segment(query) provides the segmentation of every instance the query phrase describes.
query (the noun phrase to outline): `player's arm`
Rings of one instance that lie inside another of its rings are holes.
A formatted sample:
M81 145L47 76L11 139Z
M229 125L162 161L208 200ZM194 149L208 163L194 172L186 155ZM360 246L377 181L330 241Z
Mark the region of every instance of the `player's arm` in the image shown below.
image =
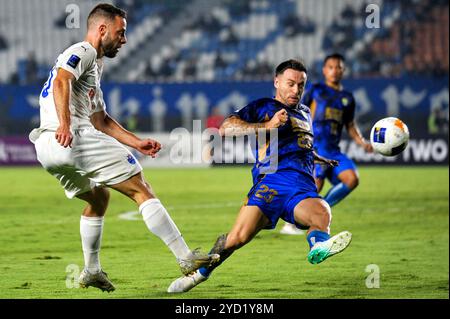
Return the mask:
M331 167L335 167L339 165L339 161L326 158L319 155L314 151L313 150L314 162L318 164L323 164L327 165Z
M72 84L76 77L71 73L61 68L59 68L56 76L53 83L53 91L54 101L59 122L59 126L56 131L55 137L60 145L64 147L71 147L71 143L73 138L70 128L71 121L70 116L69 102L72 89Z
M159 150L161 149L161 144L153 139L141 139L131 132L122 127L117 121L110 117L108 113L104 111L100 111L92 114L91 117L91 121L95 128L100 131L116 139L121 143L131 147L137 150L146 155L148 155L154 158Z
M365 151L370 153L373 152L373 148L371 144L363 137L354 119L346 124L347 131L350 137L359 145L364 148Z
M287 111L283 109L279 111L268 121L260 123L250 123L245 121L236 115L231 116L226 119L222 124L219 131L222 136L238 136L251 134L256 133L260 129L269 130L273 128L277 128L285 124L288 118Z

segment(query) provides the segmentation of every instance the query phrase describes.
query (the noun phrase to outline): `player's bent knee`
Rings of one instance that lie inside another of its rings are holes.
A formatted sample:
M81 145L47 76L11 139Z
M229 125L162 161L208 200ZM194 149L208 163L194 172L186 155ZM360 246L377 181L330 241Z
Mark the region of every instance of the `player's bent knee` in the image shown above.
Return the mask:
M101 210L106 211L106 210L108 206L110 197L110 193L108 189L106 188L98 188L96 189L97 205Z

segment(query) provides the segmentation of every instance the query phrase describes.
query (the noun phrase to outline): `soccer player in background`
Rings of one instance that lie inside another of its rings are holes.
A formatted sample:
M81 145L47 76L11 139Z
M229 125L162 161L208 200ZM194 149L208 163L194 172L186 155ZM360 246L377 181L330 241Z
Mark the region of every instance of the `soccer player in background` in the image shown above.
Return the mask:
M345 69L345 58L341 55L336 53L325 57L322 70L326 82L315 84L303 95L302 103L309 106L313 120L314 140L314 147L318 154L327 158L339 161L339 166L331 167L321 164L315 164L315 179L319 194L326 178L333 185L324 198L328 203L332 207L338 203L352 192L359 185L359 176L355 163L347 156L341 152L339 145L344 126L350 137L367 152L373 152L372 144L364 139L355 120L355 100L351 92L345 91L341 83ZM301 234L304 232L292 224L286 223L280 232L284 234Z
M101 267L99 257L105 213L109 202L109 187L129 197L139 206L139 210L148 229L165 243L176 257L183 274L189 273L218 259L219 255L207 255L189 249L177 227L143 176L142 168L135 158L122 144L129 146L148 156L155 157L162 146L156 141L151 139L141 139L132 133L126 130L107 113L100 84L103 65L103 57L114 58L126 41L126 12L110 4L99 4L90 13L87 20L87 33L83 42L76 43L60 54L40 95L40 127L30 132L30 140L35 144L38 160L47 171L59 180L68 198L76 197L88 203L80 219L80 230L85 266L79 277L79 285L84 288L91 286L110 292L116 289Z
M342 251L350 244L351 235L347 230L330 238L331 211L328 204L318 194L313 175L314 161L333 166L338 165L337 161L327 159L317 155L313 149L313 134L309 107L299 103L307 78L307 70L301 62L294 60L289 60L280 64L275 71L274 84L276 91L276 98L263 98L252 102L227 118L219 129L224 136L255 134L266 134L271 130L276 130L278 137L278 143L264 143L260 146L257 140L255 152L256 162L252 170L254 184L247 196L247 203L241 207L236 222L229 233L219 236L210 253L220 255L220 261L210 266L203 267L191 274L176 279L168 288L169 293L186 292L209 278L211 272L232 254L236 250L248 243L261 229L273 229L280 218L308 230L307 241L310 248L308 259L310 263L316 264ZM277 154L277 166L267 159L272 157Z

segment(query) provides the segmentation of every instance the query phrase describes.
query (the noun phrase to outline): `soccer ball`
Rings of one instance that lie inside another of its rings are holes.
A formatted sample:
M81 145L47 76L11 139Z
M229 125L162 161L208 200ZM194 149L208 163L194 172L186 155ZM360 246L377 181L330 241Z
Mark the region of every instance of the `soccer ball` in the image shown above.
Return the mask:
M376 152L381 154L385 156L394 156L399 154L405 149L408 144L409 140L409 132L408 128L400 119L393 117L387 117L389 118L384 118L375 123L371 130L370 136L370 140L371 144Z

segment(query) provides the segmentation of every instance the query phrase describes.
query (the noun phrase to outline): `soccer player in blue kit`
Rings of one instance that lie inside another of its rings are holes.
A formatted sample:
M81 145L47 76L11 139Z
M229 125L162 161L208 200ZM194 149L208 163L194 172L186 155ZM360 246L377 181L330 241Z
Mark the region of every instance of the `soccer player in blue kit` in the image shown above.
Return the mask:
M310 248L307 258L314 265L342 251L350 244L352 234L346 230L330 238L331 213L329 204L318 195L313 175L314 161L319 162L325 165L336 166L339 162L324 158L316 154L313 149L313 134L310 111L308 107L299 103L307 80L307 70L301 62L294 60L289 60L280 64L275 70L274 85L276 89L275 98L263 98L252 102L227 118L220 128L222 135L230 136L271 133L277 131L278 143L266 143L258 145L259 139L256 143L255 155L256 161L252 171L254 184L247 195L248 200L241 208L234 225L229 233L219 236L211 251L221 256L219 262L176 279L168 288L169 293L178 293L188 291L200 283L208 279L212 271L231 255L236 250L248 243L261 229L274 229L279 218L308 230L306 238ZM268 161L275 153L277 157L276 168L272 161Z
M339 145L343 129L345 126L350 137L367 152L373 152L372 145L362 136L354 118L355 110L355 99L351 93L343 89L341 82L345 69L345 58L341 55L336 53L327 56L324 60L322 71L326 82L315 84L303 95L302 103L309 106L313 120L314 140L314 147L318 154L327 158L339 161L339 167L330 167L320 164L315 164L315 179L319 194L323 187L326 178L333 185L324 198L328 203L332 207L338 203L352 192L359 185L359 175L355 164L351 159L341 152ZM286 223L280 232L284 234L300 234L303 232L292 224Z

